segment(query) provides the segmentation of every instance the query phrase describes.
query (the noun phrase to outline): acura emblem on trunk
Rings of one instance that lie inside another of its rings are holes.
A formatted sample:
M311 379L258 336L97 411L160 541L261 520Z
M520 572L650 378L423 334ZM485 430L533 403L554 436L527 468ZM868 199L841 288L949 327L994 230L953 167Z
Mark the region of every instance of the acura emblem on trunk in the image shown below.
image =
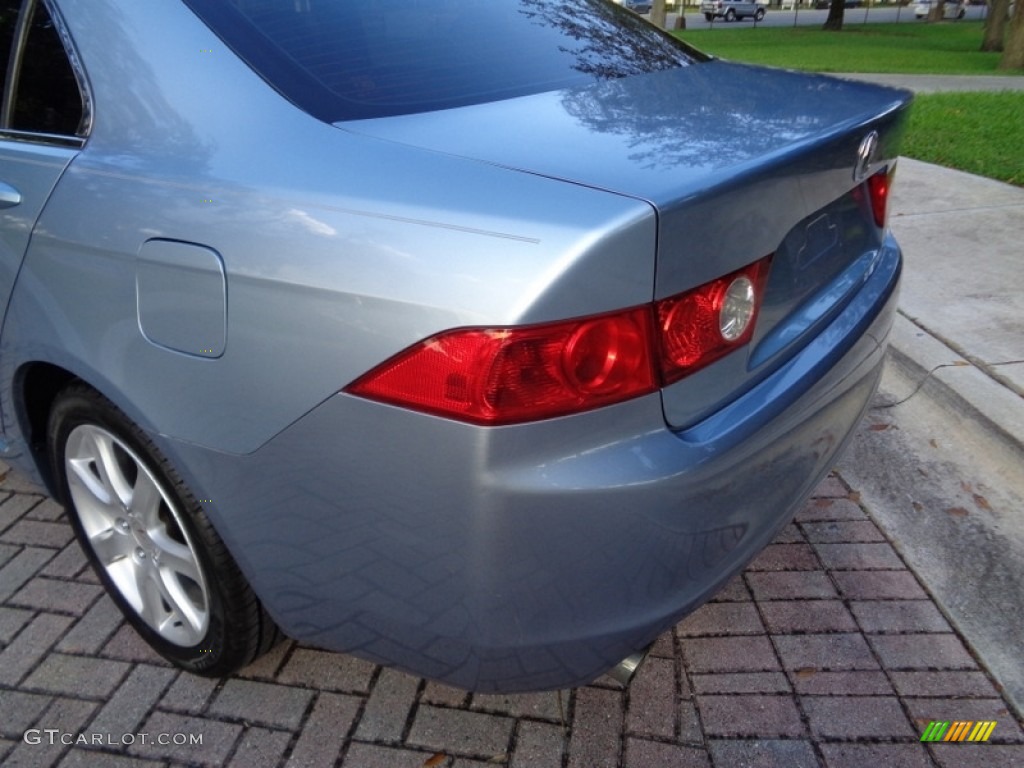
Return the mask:
M879 137L877 131L872 131L863 138L858 149L856 162L854 168L854 181L859 182L869 175L870 165L874 161L878 146Z

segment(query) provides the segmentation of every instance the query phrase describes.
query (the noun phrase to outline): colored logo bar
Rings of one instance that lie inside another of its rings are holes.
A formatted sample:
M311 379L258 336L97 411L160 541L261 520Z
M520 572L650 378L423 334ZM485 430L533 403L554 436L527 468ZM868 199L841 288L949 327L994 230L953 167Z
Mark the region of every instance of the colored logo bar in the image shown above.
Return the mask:
M920 740L924 742L981 742L988 741L997 723L996 721L931 721L923 733Z

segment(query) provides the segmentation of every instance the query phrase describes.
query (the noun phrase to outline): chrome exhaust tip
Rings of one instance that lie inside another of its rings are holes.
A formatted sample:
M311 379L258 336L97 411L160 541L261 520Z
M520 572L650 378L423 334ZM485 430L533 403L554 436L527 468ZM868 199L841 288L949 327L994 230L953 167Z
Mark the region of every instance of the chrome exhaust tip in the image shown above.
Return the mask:
M608 677L620 684L623 688L627 687L635 675L641 665L648 655L653 643L640 651L632 654L621 661L606 673Z

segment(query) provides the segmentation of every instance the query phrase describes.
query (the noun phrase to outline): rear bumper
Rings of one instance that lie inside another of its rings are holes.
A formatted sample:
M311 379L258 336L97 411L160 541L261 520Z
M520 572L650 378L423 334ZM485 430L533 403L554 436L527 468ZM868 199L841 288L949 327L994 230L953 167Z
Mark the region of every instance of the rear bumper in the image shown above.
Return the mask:
M470 689L503 692L583 684L647 643L709 597L771 541L831 466L877 387L894 312L902 257L889 239L872 275L843 311L798 355L730 406L681 433L666 429L658 394L572 417L504 428L478 428L340 395L332 397L254 454L234 457L179 443L162 446L209 503L209 514L273 617L293 638L344 651Z

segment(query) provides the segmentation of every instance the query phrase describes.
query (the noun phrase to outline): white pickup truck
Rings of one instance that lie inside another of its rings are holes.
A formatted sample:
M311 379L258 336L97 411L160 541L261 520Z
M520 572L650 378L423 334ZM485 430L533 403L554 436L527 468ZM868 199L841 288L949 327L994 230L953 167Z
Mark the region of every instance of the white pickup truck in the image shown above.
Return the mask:
M760 3L755 0L705 0L701 4L700 8L706 20L710 22L716 17L722 17L729 22L749 17L757 21L762 20L766 12L765 4Z

